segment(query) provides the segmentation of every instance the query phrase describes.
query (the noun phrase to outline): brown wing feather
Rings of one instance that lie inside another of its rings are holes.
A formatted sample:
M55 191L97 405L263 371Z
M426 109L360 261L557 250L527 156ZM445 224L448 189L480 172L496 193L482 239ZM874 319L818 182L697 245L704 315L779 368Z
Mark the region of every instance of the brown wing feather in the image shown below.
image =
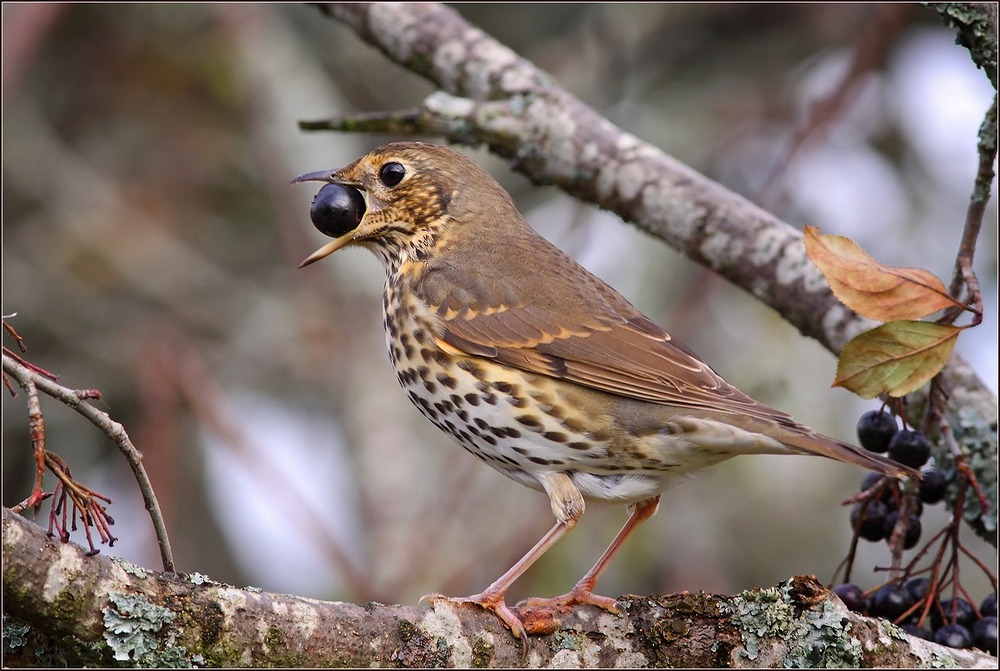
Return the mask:
M502 253L491 253L487 245L464 251L464 258L480 270L474 274L445 265L428 266L414 288L430 305L439 305L443 340L452 347L472 355L486 357L522 369L567 380L602 391L651 402L747 415L791 425L790 416L757 402L730 385L668 333L648 319L618 293L539 236L526 235L507 245ZM517 261L528 258L543 258L547 266L543 278ZM525 254L529 245L534 247L532 254Z

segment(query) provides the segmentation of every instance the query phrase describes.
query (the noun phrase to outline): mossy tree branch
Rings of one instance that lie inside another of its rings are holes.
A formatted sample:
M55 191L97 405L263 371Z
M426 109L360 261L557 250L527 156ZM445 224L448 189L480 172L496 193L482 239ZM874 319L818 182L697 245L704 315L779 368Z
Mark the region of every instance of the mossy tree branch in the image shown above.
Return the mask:
M554 623L549 634L531 636L525 658L520 643L491 615L472 605L396 606L328 602L220 584L198 574L173 574L143 569L117 559L86 555L84 548L47 537L43 529L4 508L3 543L5 665L38 664L156 666L195 664L208 667L249 666L301 666L334 667L401 666L491 667L500 666L681 666L692 667L781 666L913 667L944 663L969 668L995 666L995 658L977 652L953 650L915 639L883 621L857 616L811 577L796 577L777 587L729 596L697 594L621 598L628 620L590 608L578 608Z

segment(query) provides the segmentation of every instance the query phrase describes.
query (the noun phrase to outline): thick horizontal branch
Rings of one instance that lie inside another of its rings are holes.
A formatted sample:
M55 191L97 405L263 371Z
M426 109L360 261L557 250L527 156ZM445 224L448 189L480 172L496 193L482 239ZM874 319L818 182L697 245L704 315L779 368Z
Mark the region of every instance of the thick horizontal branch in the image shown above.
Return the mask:
M547 622L546 634L530 636L525 657L519 642L491 615L472 605L394 606L329 602L220 584L198 574L172 574L148 570L102 555L87 557L84 548L47 537L44 530L5 508L3 512L4 613L26 623L55 649L42 652L59 655L70 665L123 663L145 666L192 663L202 666L421 666L474 667L519 666L679 666L696 667L779 666L915 667L948 661L963 668L995 668L995 658L977 652L952 650L909 637L889 623L853 614L811 577L796 577L777 587L729 596L698 594L621 598L627 619L590 608L578 608ZM39 653L25 628L19 632L26 664ZM21 626L11 620L4 628Z

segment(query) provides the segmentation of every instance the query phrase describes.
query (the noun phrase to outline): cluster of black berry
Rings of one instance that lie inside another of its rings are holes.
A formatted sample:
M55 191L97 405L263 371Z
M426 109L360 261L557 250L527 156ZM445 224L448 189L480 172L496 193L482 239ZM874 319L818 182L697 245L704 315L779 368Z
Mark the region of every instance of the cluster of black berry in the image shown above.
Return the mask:
M911 635L954 648L967 648L976 647L997 657L997 616L996 593L989 594L982 602L977 611L972 604L960 597L936 600L930 605L928 621L931 629L926 629L918 624L926 609L930 580L925 577L914 577L901 584L891 584L882 587L869 596L854 584L845 583L835 587L834 591L850 610L861 613L894 621L903 618L899 626Z
M888 452L890 459L914 468L921 468L931 456L931 445L924 434L906 429L900 430L891 414L882 410L873 410L864 414L858 422L858 440L863 448L880 454ZM895 480L883 479L876 473L871 473L861 482L861 492L871 491L871 496L856 504L851 510L851 528L857 530L859 536L870 541L888 540L899 519L899 505L902 499L898 484ZM930 468L923 472L919 496L913 504L906 525L906 534L903 539L903 547L908 550L919 542L921 532L920 517L924 503L937 503L944 498L946 481L938 469Z
M985 598L977 611L969 602L960 597L939 599L937 594L928 594L932 584L927 577L913 577L905 582L885 585L868 596L856 585L847 582L833 589L852 611L895 621L911 635L955 648L977 647L997 656L997 617L995 593ZM860 501L853 506L850 517L852 527L860 537L870 541L888 540L896 527L904 497L898 482L871 472L862 482ZM881 410L865 413L858 422L857 431L860 444L871 452L886 453L894 460L914 468L923 468L930 458L931 447L927 438L919 431L899 430L895 417L887 412ZM941 471L934 467L923 470L917 496L906 502L909 514L902 546L909 550L919 542L922 530L920 519L924 504L935 504L944 499L947 482ZM921 622L929 623L930 631L922 626Z
M890 459L915 468L921 468L928 460L931 454L931 446L926 437L918 431L898 429L895 417L888 412L881 410L866 412L860 419L857 426L858 438L863 448L876 453L887 453Z
M899 519L899 509L902 498L898 483L892 480L884 479L877 473L871 473L862 480L860 491L869 493L866 500L855 504L852 508L850 516L851 528L857 530L859 536L869 541L888 540L896 526ZM923 473L923 479L920 484L918 497L912 502L903 543L905 549L912 549L920 540L922 529L920 517L925 503L931 504L940 502L944 497L946 480L938 469L929 469Z
M922 468L930 458L931 447L927 438L919 431L899 430L895 419L889 412L871 411L864 414L858 422L857 432L861 446L873 452L886 453L894 460L915 468ZM899 519L899 505L902 500L898 482L882 478L876 473L870 473L862 482L861 490L867 492L871 489L871 496L853 506L850 517L851 524L861 537L870 541L888 540ZM924 503L931 504L939 502L944 498L946 483L944 475L936 468L924 470L919 489L919 496L910 512L903 541L904 549L910 549L919 542L922 531L920 517Z

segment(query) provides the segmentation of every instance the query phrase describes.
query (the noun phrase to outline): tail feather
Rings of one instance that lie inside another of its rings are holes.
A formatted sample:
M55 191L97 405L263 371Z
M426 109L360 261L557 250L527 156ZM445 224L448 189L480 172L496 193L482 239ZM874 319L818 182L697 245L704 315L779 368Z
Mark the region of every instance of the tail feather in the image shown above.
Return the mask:
M921 478L921 474L918 470L892 460L884 456L812 431L799 425L796 430L787 431L787 435L771 435L793 449L857 465L872 471L898 478L905 477Z

